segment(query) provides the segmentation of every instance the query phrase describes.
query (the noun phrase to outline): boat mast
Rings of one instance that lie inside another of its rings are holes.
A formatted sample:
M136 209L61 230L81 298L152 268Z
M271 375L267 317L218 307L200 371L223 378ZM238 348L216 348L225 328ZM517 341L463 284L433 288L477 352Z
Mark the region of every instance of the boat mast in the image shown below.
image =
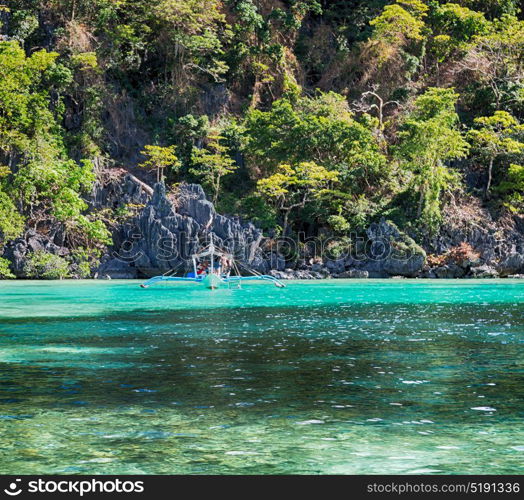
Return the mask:
M213 274L214 272L214 252L213 235L214 234L210 233L210 242L211 240L210 247L210 261L211 265L210 274Z

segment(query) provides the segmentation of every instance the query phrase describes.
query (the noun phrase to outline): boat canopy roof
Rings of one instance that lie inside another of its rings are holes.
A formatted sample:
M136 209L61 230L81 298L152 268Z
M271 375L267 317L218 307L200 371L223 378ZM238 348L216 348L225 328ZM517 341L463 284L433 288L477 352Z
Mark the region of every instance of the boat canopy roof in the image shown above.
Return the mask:
M211 255L221 257L233 258L234 257L230 254L219 250L212 244L209 245L209 246L205 248L202 252L195 254L192 255L192 258L197 259L203 258Z

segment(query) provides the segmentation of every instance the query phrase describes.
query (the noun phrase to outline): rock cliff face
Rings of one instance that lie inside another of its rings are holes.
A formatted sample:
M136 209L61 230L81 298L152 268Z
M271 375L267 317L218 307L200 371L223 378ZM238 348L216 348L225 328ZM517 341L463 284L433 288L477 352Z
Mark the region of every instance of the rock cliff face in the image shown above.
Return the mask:
M274 245L267 245L261 231L250 223L243 223L238 218L219 215L199 185L182 185L174 198L168 196L162 184L156 184L152 196L143 209L134 219L123 225L118 233L114 235L115 247L112 256L104 259L98 273L99 277L124 277L151 276L165 273L173 269L187 267L187 258L208 242L211 236L216 244L234 254L238 260L263 273L269 272L281 278L315 279L329 277L388 277L394 275L414 277L423 269L426 256L424 250L392 224L385 221L371 225L367 232L368 241L364 241L361 250L363 254L358 258L346 255L341 258L319 260L309 256L294 262L287 261Z
M24 236L8 242L4 250L3 257L9 260L11 264L10 266L11 270L16 277L22 278L26 277L24 270L28 256L32 253L45 251L45 252L62 257L69 255L69 250L65 247L59 245L54 241L58 238L54 236L48 236L38 233L33 230L28 230Z
M153 192L150 186L142 182L137 178L130 174L126 174L123 178L116 176L101 176L94 184L88 201L89 205L92 209L110 208L115 208L123 206L127 204L146 204L149 200Z
M468 277L479 278L505 277L518 275L524 273L524 218L515 215L511 216L507 214L496 221L489 212L478 203L471 203L467 206L447 206L444 223L436 236L424 242L424 246L429 253L438 254L444 253L464 242L468 243L478 254L478 258L473 262L458 262L454 265L446 265L425 274L429 277L454 278Z
M212 238L216 245L225 248L247 264L257 267L261 259L261 250L262 232L250 223L243 223L238 219L217 214L212 203L207 200L200 185L182 185L179 189L174 203L166 194L165 187L161 184L156 184L151 198L139 215L121 228L113 258L104 261L99 271L100 277L126 274L123 263L127 262L128 272L132 275L152 276L162 274L175 268L186 266L189 256L196 252Z
M426 258L426 253L413 239L400 231L396 226L389 222L383 220L378 223L371 224L367 231L367 236L372 243L370 248L371 252L368 260L365 264L364 268L369 272L373 269L380 274L384 274L392 276L416 277L422 270L425 264Z
M153 191L144 189L137 179L126 176L122 187L111 187L108 193L102 194L116 203L123 198L128 202L141 203L145 205L140 213L121 227L114 235L115 246L112 255L104 259L98 273L99 277L131 278L161 274L179 266L213 235L215 243L235 254L239 259L258 271L283 279L358 278L418 277L427 278L482 278L516 276L524 273L524 235L510 226L505 235L491 219L486 223L486 213L457 220L448 219L441 232L432 240L425 243L426 250L432 253L443 253L465 241L479 251L479 258L474 261L464 261L433 266L428 265L425 250L393 224L385 220L370 225L364 237L354 245L355 253L349 252L336 258L302 255L294 261L287 260L273 242L268 243L259 230L249 223L243 223L237 218L218 214L212 203L208 201L201 187L197 185L183 185L175 196L167 195L163 185L157 184Z
M88 204L94 209L134 207L134 214L113 228L113 246L103 258L94 276L100 278L139 278L162 274L177 268L181 271L188 268L188 257L207 244L212 236L214 243L234 254L237 260L262 273L269 273L281 279L421 277L426 278L478 278L524 276L524 232L510 222L497 224L482 213L453 220L449 216L439 235L424 243L424 249L389 221L384 220L371 224L364 235L334 257L328 252L310 252L302 246L285 241L281 248L279 241L264 238L262 232L252 224L243 222L238 218L218 214L198 184L181 185L176 193L167 193L162 183L152 188L130 174L121 177L115 176L95 185ZM67 258L70 252L63 244L62 232L58 229L45 235L30 230L22 237L8 243L3 254L11 263L11 268L16 276L23 278L25 264L29 255L34 252L43 251ZM427 259L426 252L438 255L444 254L464 242L470 244L477 256L456 261L444 260L436 262ZM285 254L294 255L294 259L285 258Z

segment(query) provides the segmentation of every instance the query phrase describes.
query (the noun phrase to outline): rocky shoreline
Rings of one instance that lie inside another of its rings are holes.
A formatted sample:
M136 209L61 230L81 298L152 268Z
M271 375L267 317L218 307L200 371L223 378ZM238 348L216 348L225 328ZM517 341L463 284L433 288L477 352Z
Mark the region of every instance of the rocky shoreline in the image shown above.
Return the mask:
M382 220L369 226L365 233L348 239L342 244L331 239L315 241L313 245L300 244L287 238L282 240L265 237L260 229L235 217L218 214L199 185L189 184L181 185L176 193L167 193L163 184L156 184L153 189L131 175L127 174L122 177L115 176L95 185L89 200L92 209L134 206L137 210L112 228L113 245L102 258L92 277L100 279L123 279L142 278L165 273L175 268L183 269L189 255L195 252L211 235L218 246L225 248L252 269L282 279L310 280L315 279L415 278L435 279L486 278L524 278L524 235L517 225L502 228L485 215L481 224L473 219L448 222L434 239L424 243L424 248L389 221ZM67 257L71 251L60 243L60 231L44 235L31 230L22 237L8 243L3 254L11 263L11 268L16 277L25 279L25 263L32 253L42 251L61 257Z
M313 280L336 279L418 279L422 280L429 279L496 279L500 278L509 279L524 279L524 274L516 274L504 276L500 276L493 268L485 268L489 271L476 274L465 274L461 276L452 276L432 274L427 275L423 273L412 278L401 275L392 275L380 277L370 277L366 271L352 269L338 274L331 274L323 269L319 271L285 269L284 271L271 270L269 274L280 280Z

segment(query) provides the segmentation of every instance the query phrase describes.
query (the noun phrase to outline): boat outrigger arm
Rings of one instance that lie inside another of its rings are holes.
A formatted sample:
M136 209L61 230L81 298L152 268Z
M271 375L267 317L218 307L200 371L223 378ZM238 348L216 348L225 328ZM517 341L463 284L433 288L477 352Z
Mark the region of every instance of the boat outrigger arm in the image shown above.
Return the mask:
M185 282L200 283L211 289L215 289L223 285L230 287L240 288L242 282L249 281L264 281L271 282L276 286L283 289L286 285L273 276L260 274L240 262L235 262L233 256L216 248L211 237L211 242L202 252L192 255L191 259L192 263L192 272L188 273L183 277L174 276L176 268L163 275L153 277L141 284L141 288L146 288L152 285L162 282ZM239 270L238 265L242 266L251 276L242 276ZM230 271L236 271L237 275L232 275Z

